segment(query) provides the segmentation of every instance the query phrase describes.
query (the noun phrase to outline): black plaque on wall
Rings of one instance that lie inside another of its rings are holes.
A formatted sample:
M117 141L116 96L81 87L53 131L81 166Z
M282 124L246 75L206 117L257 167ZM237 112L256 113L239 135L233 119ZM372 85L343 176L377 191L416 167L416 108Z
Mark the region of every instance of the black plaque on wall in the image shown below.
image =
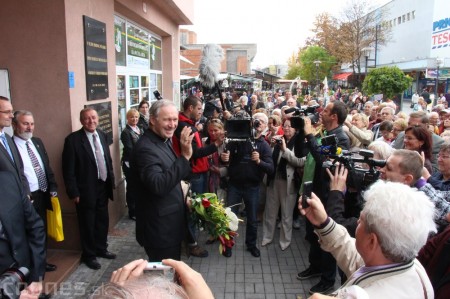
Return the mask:
M89 100L104 99L109 97L108 79L107 56L106 33L106 24L83 15L84 28L85 62L86 77L87 99Z
M95 104L85 105L85 108L91 108L96 110L98 115L98 128L102 130L103 132L107 134L107 140L109 145L113 143L112 117L111 103L109 100L108 102L100 103Z

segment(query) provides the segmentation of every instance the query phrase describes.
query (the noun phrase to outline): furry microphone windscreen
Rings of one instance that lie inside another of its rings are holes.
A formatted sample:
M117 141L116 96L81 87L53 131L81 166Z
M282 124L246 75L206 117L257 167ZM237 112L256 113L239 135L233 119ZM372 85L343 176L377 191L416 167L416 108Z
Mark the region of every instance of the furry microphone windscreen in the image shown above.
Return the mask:
M203 85L209 88L213 88L217 80L218 82L218 76L220 72L221 62L224 58L224 54L223 50L219 45L215 44L206 44L203 50L203 55L199 67L199 77L202 84Z

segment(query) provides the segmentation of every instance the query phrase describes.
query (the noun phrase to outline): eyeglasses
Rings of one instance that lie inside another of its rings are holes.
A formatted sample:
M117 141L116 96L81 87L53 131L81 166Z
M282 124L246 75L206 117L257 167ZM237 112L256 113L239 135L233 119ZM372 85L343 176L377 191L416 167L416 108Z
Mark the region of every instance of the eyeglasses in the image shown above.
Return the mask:
M12 110L8 110L6 111L0 111L0 113L11 115L13 115L13 111Z
M437 159L449 159L450 157L450 155L442 155L438 154L437 157Z

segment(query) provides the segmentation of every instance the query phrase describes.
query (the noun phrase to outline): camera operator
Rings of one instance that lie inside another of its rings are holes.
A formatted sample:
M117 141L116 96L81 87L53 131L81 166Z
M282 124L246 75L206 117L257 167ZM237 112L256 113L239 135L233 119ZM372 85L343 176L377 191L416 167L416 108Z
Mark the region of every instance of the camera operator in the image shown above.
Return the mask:
M319 245L317 236L311 223L306 220L306 239L310 244L309 259L310 265L307 269L297 274L297 279L302 280L318 276L321 276L321 280L310 289L310 293L325 293L329 291L334 287L336 272L336 262L331 254L322 250ZM310 154L314 159L315 164L314 169L314 174L308 174L305 167L304 179L313 176L313 191L323 201L325 206L328 195L328 189L327 176L321 167L326 158L320 154L320 137L317 138L312 134L313 130L310 118L304 117L304 132L308 143L306 143L310 150ZM345 104L339 101L335 101L328 104L324 110L320 113L320 117L327 136L334 134L337 139L337 146L348 151L350 144L349 139L342 126L347 116L347 112ZM306 165L310 164L307 157Z
M21 298L38 298L42 291L42 281L44 278L46 261L45 244L45 233L43 221L37 213L27 196L23 194L22 187L12 173L8 171L0 171L0 191L1 195L0 200L0 274L4 273L8 268L15 267L13 268L25 267L30 270L30 274L26 282L30 283L26 289L21 292ZM19 294L11 294L18 296L6 298L19 298ZM2 290L4 286L0 286Z
M257 235L257 213L259 205L260 185L265 174L270 175L273 171L272 151L269 145L265 140L262 134L266 126L261 126L260 123L263 122L267 125L268 121L266 114L260 113L255 115L253 120L254 132L254 139L248 139L244 141L230 142L227 146L227 152L221 154L221 160L226 163L229 162L228 172L229 176L227 203L231 206L234 213L238 213L238 205L244 200L247 218L246 235L246 242L247 250L255 257L260 257L260 252L256 245ZM227 247L226 256L231 256L231 251L227 252Z

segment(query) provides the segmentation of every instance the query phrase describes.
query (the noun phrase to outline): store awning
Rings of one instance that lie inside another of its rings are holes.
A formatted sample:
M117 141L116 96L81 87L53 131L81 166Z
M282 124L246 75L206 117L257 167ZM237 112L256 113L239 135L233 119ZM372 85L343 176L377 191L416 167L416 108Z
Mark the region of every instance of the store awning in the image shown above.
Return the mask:
M345 72L347 73L342 73L336 74L333 76L333 80L340 81L347 81L347 78L354 73L350 72Z
M180 60L190 64L193 65L195 64L183 56L181 54L180 56Z

